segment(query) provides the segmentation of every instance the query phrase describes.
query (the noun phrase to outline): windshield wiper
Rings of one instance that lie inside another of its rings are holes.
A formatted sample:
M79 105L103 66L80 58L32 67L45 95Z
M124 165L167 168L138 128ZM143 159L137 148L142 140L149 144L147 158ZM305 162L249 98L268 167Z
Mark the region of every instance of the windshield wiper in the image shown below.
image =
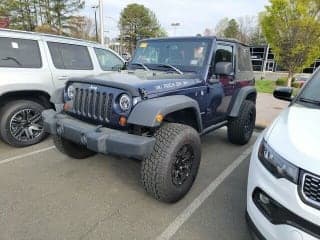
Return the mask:
M320 105L320 100L311 99L302 97L300 97L299 100L300 101L313 104L316 105Z
M135 63L131 63L131 65L137 65L143 67L146 71L150 71L150 70L145 64L137 62L133 62Z
M172 65L168 64L157 64L157 66L169 68L173 69L175 71L181 75L185 74L181 71L181 70L177 68Z
M22 65L16 58L12 57L7 57L0 59L6 61L10 60L14 61L17 65L22 66Z

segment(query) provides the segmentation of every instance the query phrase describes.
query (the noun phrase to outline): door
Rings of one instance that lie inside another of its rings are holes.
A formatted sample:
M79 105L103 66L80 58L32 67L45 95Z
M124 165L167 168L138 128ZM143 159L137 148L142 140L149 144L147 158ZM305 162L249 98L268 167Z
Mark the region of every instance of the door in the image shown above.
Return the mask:
M60 88L64 86L67 80L73 77L83 77L93 75L94 71L94 66L87 47L85 46L55 42L46 42L50 53L51 59L50 57L51 63L51 70L54 82L56 88Z
M207 107L204 122L205 127L208 127L218 122L225 120L227 116L227 114L232 97L235 91L235 77L234 73L235 65L235 59L234 48L233 44L226 44L218 43L217 45L216 52L211 64L213 70L213 74L207 82L208 89L207 92ZM221 75L215 75L214 71L215 65L220 62L227 62L232 64L233 68L233 74L229 76Z

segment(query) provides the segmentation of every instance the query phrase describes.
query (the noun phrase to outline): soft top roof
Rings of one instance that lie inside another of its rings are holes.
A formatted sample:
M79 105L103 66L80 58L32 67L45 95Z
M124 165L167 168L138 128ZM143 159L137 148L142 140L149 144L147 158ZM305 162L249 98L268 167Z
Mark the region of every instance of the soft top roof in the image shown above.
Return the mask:
M169 39L172 40L189 40L196 39L213 40L227 42L229 42L243 45L244 46L248 47L249 46L245 44L236 39L228 38L224 38L213 36L188 36L184 37L173 37L155 38L143 39L138 42L145 41L164 41Z

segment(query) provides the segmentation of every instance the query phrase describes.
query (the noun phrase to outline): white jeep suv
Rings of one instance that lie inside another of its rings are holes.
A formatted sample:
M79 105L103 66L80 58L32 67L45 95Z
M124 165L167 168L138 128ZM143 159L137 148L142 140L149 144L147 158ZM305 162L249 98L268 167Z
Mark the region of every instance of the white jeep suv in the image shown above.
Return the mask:
M247 196L247 219L249 225L258 239L279 240L311 240L320 238L320 120L320 69L318 69L295 98L291 98L292 88L278 88L274 93L275 98L291 101L289 107L283 112L279 116L270 127L263 132L255 144L251 158L248 181Z
M77 39L45 34L0 29L0 138L9 144L18 147L28 146L37 143L45 137L42 124L41 113L43 109L54 107L50 101L50 97L56 89L61 88L70 77L79 77L91 75L98 75L110 71L118 70L124 67L125 62L118 54L98 44Z

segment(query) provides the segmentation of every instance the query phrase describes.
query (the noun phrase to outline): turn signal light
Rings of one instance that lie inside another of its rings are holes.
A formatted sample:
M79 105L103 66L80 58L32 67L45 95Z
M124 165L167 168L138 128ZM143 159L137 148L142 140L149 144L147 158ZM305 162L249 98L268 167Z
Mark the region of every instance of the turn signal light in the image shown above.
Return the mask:
M156 119L157 122L160 123L163 121L164 117L162 114L158 114L155 119Z
M72 105L68 103L65 103L63 107L64 112L65 111L69 111L72 107Z
M123 116L122 115L119 119L119 125L124 127L125 126L127 125L127 118Z

